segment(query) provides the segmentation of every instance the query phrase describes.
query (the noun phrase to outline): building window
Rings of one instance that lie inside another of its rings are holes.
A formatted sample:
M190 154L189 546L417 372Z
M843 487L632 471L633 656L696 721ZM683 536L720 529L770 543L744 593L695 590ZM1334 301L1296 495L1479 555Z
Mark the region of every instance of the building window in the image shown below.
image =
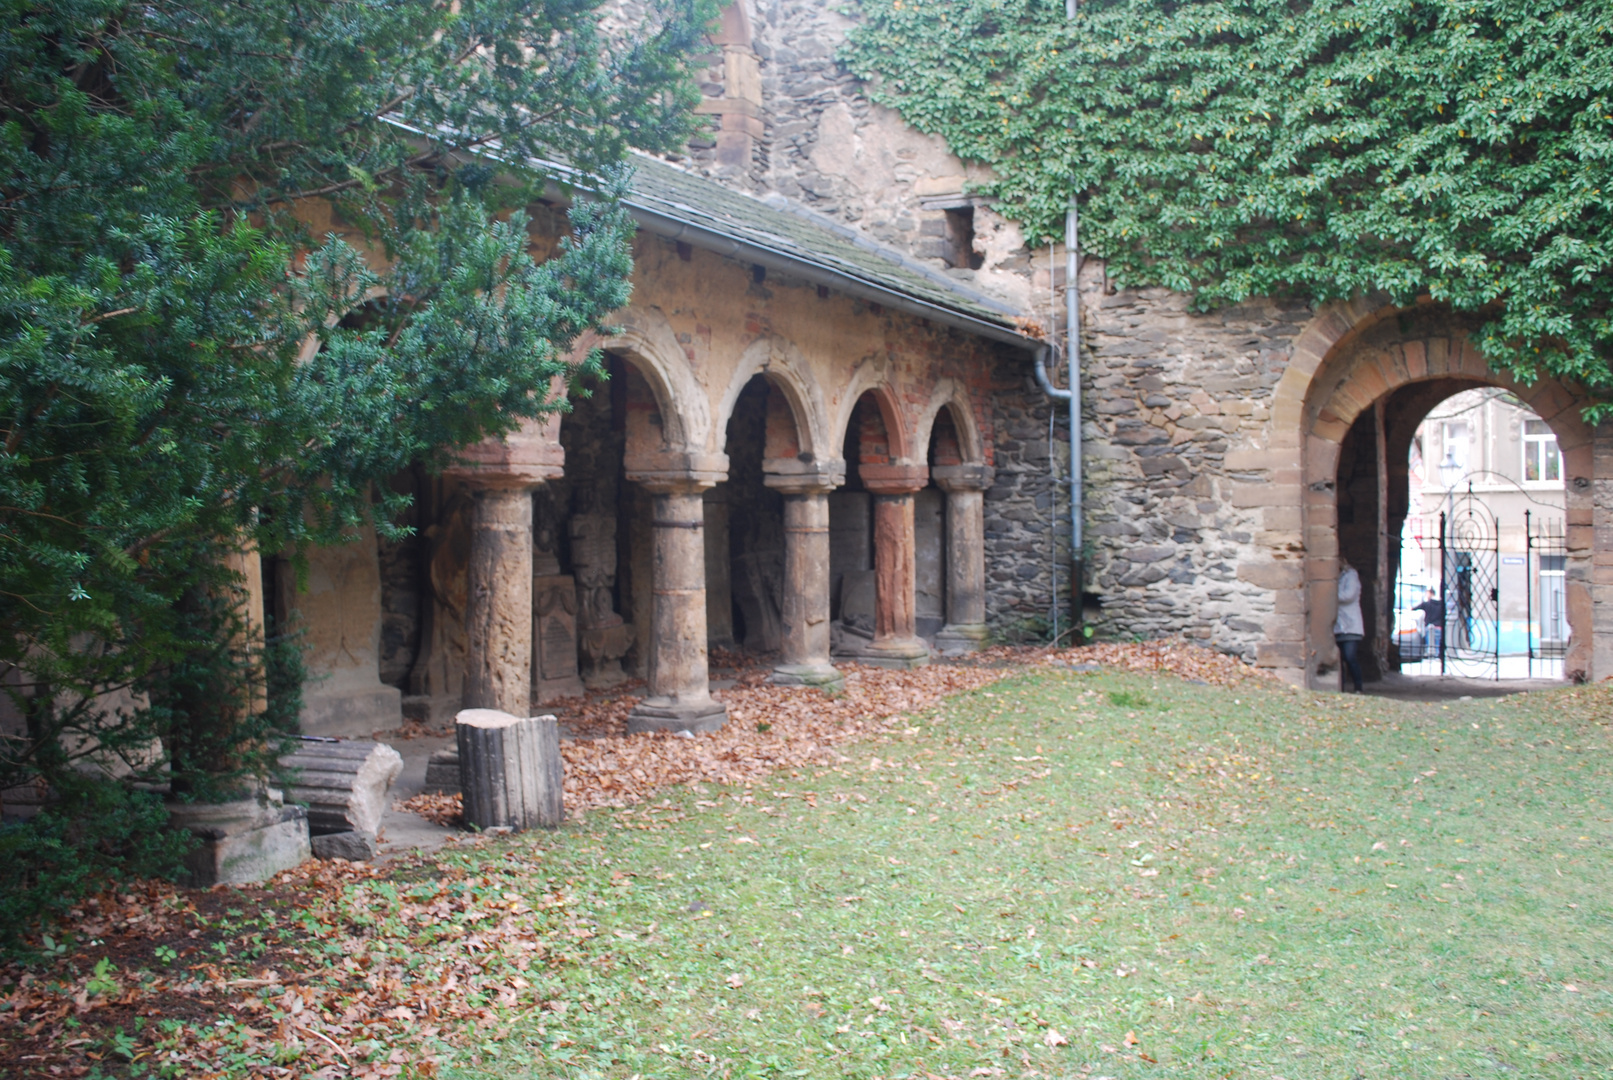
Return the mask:
M1525 481L1540 482L1560 482L1562 478L1561 459L1556 436L1544 421L1525 419L1523 423L1523 469Z
M1470 450L1470 427L1467 421L1444 422L1442 443L1446 453L1439 463L1443 466L1446 461L1454 461L1460 470L1454 474L1459 478L1465 478L1469 473ZM1442 480L1449 479L1442 476Z
M946 261L951 268L978 269L983 265L983 258L975 249L974 206L945 209L947 252Z

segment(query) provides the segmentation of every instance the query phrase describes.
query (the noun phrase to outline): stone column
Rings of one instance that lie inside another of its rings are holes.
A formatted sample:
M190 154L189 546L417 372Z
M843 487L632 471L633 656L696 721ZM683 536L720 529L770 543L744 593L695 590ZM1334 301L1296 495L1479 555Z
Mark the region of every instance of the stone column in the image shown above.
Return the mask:
M470 551L467 569L466 632L467 652L463 696L463 707L496 709L521 718L531 715L532 697L531 672L533 649L533 490L547 478L561 474L564 454L546 420L529 421L502 440L487 440L463 452L462 462L445 473L468 482L474 490Z
M465 708L497 709L515 716L529 715L531 702L532 617L532 486L482 487L476 491L469 565L466 623L469 649L464 690Z
M983 648L988 633L986 625L983 493L994 480L994 470L989 466L977 464L932 467L931 478L946 493L947 561L946 625L936 636L936 649L942 656L960 655Z
M780 685L814 686L837 691L844 686L844 678L830 663L830 558L828 494L844 477L826 472L809 474L766 474L764 484L783 493L785 546L781 599L783 626L780 663L775 669L770 681Z
M727 707L711 698L709 689L703 491L712 484L697 478L665 479L640 480L652 495L652 558L653 620L647 668L648 695L628 716L629 733L664 730L713 731L726 721Z
M874 639L864 653L865 661L876 666L895 668L916 668L928 664L929 649L915 633L915 576L914 493L926 485L928 476L927 466L861 465L858 471L864 486L874 495L874 534L876 590Z

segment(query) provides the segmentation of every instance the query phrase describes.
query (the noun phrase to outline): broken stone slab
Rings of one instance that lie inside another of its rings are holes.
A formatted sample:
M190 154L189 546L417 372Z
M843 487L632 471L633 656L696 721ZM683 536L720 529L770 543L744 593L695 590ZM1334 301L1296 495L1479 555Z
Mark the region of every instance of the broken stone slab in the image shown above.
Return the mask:
M396 750L386 744L369 741L307 741L278 762L288 772L286 791L290 800L307 805L310 831L315 836L353 831L377 834L385 808L387 792L402 770L402 759Z
M434 752L428 760L423 792L433 794L456 794L461 792L460 767L459 752L455 747Z
M311 840L313 856L322 859L340 858L351 862L365 862L375 857L378 850L375 834L353 831L313 836Z
M519 830L537 827L556 828L563 823L563 761L560 754L558 723L553 715L522 718L494 709L465 709L456 716L456 725L465 823L483 831L501 826Z
M255 884L301 864L311 856L308 816L303 807L285 804L282 791L267 789L257 796L225 803L205 804L170 803L168 807L171 826L191 832L201 843L186 856L186 868L192 885Z

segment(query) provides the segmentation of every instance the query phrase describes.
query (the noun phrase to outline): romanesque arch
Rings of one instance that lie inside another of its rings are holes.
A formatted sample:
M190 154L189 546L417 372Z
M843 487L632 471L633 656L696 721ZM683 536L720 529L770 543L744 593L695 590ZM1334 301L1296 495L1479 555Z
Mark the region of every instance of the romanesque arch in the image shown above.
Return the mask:
M886 449L883 463L905 465L914 464L915 442L907 428L896 391L872 365L862 365L852 374L840 399L833 429L836 447L843 444L859 402L867 395L876 404L886 437ZM847 462L848 468L854 466L857 462Z
M822 391L799 349L791 343L775 336L767 336L756 340L744 351L720 401L715 428L719 439L718 450L725 451L726 432L736 404L749 381L760 373L780 393L789 410L798 451L806 462L827 462L838 456L838 448L830 439L828 414Z
M961 461L968 464L986 464L985 451L975 406L964 385L957 379L944 378L938 381L918 420L913 443L915 447L929 448L933 428L942 409L947 409L957 436L958 448Z
M1327 676L1337 660L1331 633L1339 555L1338 476L1341 448L1354 423L1377 402L1394 400L1402 404L1399 423L1415 425L1441 399L1468 387L1491 386L1507 389L1553 428L1563 456L1566 484L1568 547L1567 590L1572 642L1564 670L1572 677L1586 678L1591 670L1593 628L1590 585L1593 457L1593 433L1580 416L1584 398L1557 380L1547 378L1527 387L1491 369L1472 339L1470 323L1432 305L1404 311L1367 300L1324 309L1298 339L1290 367L1274 395L1271 475L1277 503L1286 490L1300 510L1301 543L1290 554L1299 573L1301 607L1287 625L1303 643L1298 656L1306 682L1319 688L1332 683Z
M685 353L668 321L659 311L630 309L617 317L620 333L603 341L592 342L620 355L634 366L649 384L659 409L665 451L672 453L703 453L713 446L714 435L707 395L691 368Z

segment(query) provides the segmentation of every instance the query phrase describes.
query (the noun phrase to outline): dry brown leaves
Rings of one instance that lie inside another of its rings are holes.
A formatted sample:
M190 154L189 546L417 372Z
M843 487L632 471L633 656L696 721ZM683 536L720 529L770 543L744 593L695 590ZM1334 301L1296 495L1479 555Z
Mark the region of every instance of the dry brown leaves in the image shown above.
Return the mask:
M569 949L595 933L577 899L558 893L536 900L505 891L507 875L532 869L502 864L528 856L489 851L486 860L424 861L424 873L391 880L396 869L313 861L256 889L206 891L151 884L83 904L66 929L90 946L41 970L0 969L0 1075L83 1077L94 1064L123 1064L103 1050L108 1032L142 1031L130 1048L149 1067L188 1077L434 1075L437 1061L484 1037L498 1038L514 1017L565 1009L547 972L573 962ZM772 686L754 669L721 694L731 716L722 731L696 737L624 735L624 719L637 699L629 695L570 703L562 724L600 737L563 743L569 809L637 804L670 784L738 784L781 769L846 762L838 747L897 728L953 693L976 689L1031 667L1092 665L1144 673L1166 672L1223 686L1260 676L1234 659L1177 642L1061 650L999 648L977 655L969 664L937 664L912 672L847 665L843 694ZM445 823L459 814L458 796L427 795L401 805ZM255 913L262 914L266 952L248 967L235 954Z
M689 737L667 734L636 736L613 733L589 740L568 741L561 746L566 765L565 796L569 811L578 812L596 807L633 805L669 785L695 783L740 784L780 769L828 765L844 760L833 747L893 727L896 718L935 706L947 695L989 684L1009 673L1004 670L939 664L913 671L891 671L847 664L845 691L831 697L815 689L774 686L766 681L766 672L750 672L719 695L729 709L729 720L720 731ZM609 706L619 716L622 732L630 705L626 699Z
M729 708L729 720L720 731L689 737L669 734L626 735L627 716L640 699L622 692L567 702L561 712L566 805L573 814L597 807L633 805L672 785L698 783L739 784L781 769L831 765L844 760L833 748L893 728L900 719L934 707L949 695L982 687L1032 666L1090 666L1146 673L1167 673L1223 687L1264 675L1235 658L1179 640L1134 644L1101 644L1063 650L1001 646L977 654L966 664L937 663L912 671L888 670L856 664L841 664L847 682L844 691L831 697L816 689L775 686L767 681L768 670L754 667L740 674L736 685L716 694ZM421 795L398 805L442 825L459 825L460 796ZM727 654L722 659L737 667L740 657Z
M462 824L462 799L459 794L421 793L408 799L395 802L392 807L397 810L414 813L442 827L457 827Z

